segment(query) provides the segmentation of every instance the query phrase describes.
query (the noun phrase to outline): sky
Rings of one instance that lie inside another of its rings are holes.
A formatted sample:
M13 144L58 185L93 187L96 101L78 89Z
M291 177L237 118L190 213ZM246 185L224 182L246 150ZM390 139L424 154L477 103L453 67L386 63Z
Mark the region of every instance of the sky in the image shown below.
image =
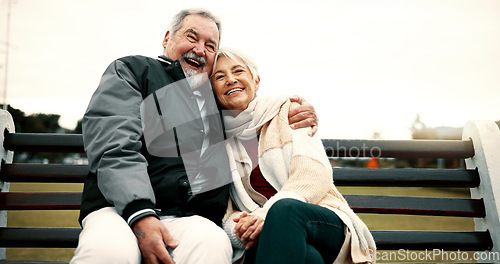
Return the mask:
M249 54L258 65L261 79L259 94L298 94L314 105L319 117L319 135L323 138L370 139L375 131L384 139L411 139L410 128L418 113L426 125L432 127L446 126L462 127L470 120L500 120L500 0L394 0L220 1L108 0L11 0L9 36L7 36L8 0L0 0L0 103L4 102L5 88L7 103L29 114L36 113L60 114L60 126L72 129L83 115L105 69L112 61L123 56L138 54L154 57L162 54L161 43L173 15L183 8L202 7L210 10L222 20L222 35L221 46L236 48Z

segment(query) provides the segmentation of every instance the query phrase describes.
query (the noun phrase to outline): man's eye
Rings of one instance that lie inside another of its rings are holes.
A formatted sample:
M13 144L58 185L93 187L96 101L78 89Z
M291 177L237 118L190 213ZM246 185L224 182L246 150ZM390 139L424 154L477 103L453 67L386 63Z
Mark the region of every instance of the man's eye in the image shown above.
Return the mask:
M207 45L207 50L211 52L215 52L216 50L215 46L211 45Z
M196 41L196 38L192 35L187 35L187 38L192 41Z

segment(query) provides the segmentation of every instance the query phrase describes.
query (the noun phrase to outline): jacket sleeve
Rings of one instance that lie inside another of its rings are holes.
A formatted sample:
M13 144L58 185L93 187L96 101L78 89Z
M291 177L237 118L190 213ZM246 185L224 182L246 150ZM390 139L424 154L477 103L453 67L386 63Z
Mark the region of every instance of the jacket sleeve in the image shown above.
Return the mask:
M100 83L91 100L83 119L83 137L85 149L89 161L90 171L97 175L99 189L108 202L112 203L118 212L129 224L144 215L156 215L154 211L155 198L147 170L147 161L141 153L141 137L143 133L140 116L140 105L143 101L138 80L124 62L116 60L108 67L103 75Z

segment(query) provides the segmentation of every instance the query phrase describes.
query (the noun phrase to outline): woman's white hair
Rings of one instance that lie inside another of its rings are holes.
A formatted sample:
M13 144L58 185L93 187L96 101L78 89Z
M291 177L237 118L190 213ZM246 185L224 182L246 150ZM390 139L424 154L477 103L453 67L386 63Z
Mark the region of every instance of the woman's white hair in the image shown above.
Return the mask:
M250 72L251 73L254 80L257 80L259 75L256 63L252 60L250 56L249 56L243 52L236 49L231 48L227 48L223 47L225 48L220 48L217 53L214 61L212 73L214 73L216 68L217 62L219 57L223 56L233 60L241 62L246 66L249 68Z

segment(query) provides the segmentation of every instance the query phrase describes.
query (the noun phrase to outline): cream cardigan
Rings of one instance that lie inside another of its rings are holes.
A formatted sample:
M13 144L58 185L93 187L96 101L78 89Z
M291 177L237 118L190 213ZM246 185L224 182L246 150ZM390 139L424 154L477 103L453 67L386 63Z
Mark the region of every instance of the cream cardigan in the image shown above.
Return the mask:
M227 149L229 156L233 179L231 186L231 198L237 208L259 216L265 219L268 209L277 201L284 198L292 198L326 207L337 213L346 226L346 238L338 257L334 263L376 263L374 258L376 247L372 236L365 224L352 210L346 201L334 185L332 179L332 169L323 147L321 140L317 135L311 137L307 135L309 128L293 130L289 127L288 120L289 110L297 105L282 98L264 97L253 101L249 107L252 120L261 120L244 126L250 126L243 132L239 129L228 142ZM249 158L238 139L239 136L248 137L245 133L252 129L260 133L258 145L259 166L263 176L278 192L268 200L251 188L249 176L253 167ZM232 218L238 213L230 203L224 222L224 227L235 247L242 246L232 231L234 224ZM282 106L273 111L264 110L277 103Z

